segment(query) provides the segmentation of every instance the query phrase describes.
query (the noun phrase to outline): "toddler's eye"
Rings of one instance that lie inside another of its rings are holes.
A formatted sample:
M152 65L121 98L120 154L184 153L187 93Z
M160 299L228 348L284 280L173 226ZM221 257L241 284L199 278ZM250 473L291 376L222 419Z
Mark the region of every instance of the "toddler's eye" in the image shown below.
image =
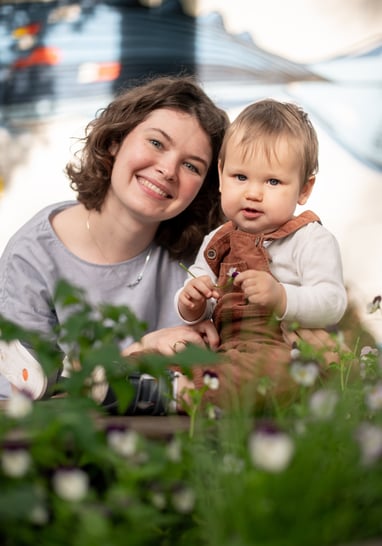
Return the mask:
M268 180L269 185L274 186L276 186L280 184L280 181L278 179L274 179L272 178Z
M236 177L239 181L243 181L247 180L247 177L246 176L241 174L237 174Z

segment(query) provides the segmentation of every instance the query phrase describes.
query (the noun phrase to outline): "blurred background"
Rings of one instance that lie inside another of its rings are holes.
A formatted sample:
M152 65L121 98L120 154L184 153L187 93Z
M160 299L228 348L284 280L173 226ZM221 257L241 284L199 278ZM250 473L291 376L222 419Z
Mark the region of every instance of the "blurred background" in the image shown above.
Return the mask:
M310 115L320 138L320 170L312 197L306 207L318 213L326 227L337 236L342 250L345 281L366 328L382 343L382 313L366 314L366 305L377 295L382 294L382 255L379 251L382 224L382 0L116 0L112 1L82 0L76 2L69 0L24 2L0 0L0 253L15 230L42 206L57 201L74 198L62 170L74 151L87 123L120 89L133 84L144 75L185 72L197 75L212 98L233 117L248 103L267 96L299 103Z

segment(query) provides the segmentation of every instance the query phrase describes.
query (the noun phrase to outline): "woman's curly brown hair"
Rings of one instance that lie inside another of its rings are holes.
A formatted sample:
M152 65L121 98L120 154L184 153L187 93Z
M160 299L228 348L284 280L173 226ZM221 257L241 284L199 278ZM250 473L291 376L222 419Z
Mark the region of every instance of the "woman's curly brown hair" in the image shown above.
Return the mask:
M217 159L225 131L228 125L228 116L224 111L216 106L192 76L164 76L148 80L135 87L129 89L118 96L90 122L86 128L82 151L76 153L76 160L69 162L65 170L70 179L70 185L77 193L77 198L87 209L100 211L109 189L114 160L110 150L112 144L120 144L128 134L154 110L162 108L170 108L187 113L195 117L210 139L212 150L212 161L200 191L194 200L184 211L174 218L162 222L157 231L155 239L158 244L167 249L174 259L193 257L201 243L204 235L219 225L223 220L220 203Z

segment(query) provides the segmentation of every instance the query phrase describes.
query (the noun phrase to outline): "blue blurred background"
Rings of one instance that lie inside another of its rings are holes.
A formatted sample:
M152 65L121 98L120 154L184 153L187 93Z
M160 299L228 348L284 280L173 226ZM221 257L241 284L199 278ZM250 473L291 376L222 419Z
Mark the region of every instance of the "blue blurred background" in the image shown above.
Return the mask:
M184 72L197 75L212 98L228 111L231 119L248 103L266 96L300 103L309 113L320 137L320 172L314 193L306 208L312 208L320 215L325 225L337 235L343 252L345 281L366 325L382 340L382 317L366 315L364 311L368 301L382 291L382 258L375 243L382 234L381 208L382 204L382 2L378 0L207 0L116 0L109 2L96 0L16 2L0 0L0 252L13 232L33 213L49 202L74 197L62 172L75 147L75 137L82 136L85 125L120 90L147 75Z

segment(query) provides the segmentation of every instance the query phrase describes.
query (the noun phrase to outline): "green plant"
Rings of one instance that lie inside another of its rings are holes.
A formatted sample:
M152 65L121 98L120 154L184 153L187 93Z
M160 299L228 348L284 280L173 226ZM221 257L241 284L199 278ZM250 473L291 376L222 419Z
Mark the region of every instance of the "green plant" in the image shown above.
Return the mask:
M345 351L338 346L340 360L325 383L319 383L309 346L294 350L294 363L299 362L300 350L310 366L302 370L303 362L291 370L300 385L301 396L288 406L267 408L267 414L252 414L243 408L231 413L218 413L201 404L203 391L218 386L214 354L196 347L189 347L174 357L147 355L139 361L140 369L154 375L164 374L169 364L180 363L187 372L196 361L210 368L202 390L189 393L190 428L154 439L140 434L128 426L124 418L107 419L104 411L90 396L92 371L101 364L105 367L107 379L117 394L121 413L134 395L125 377L137 368L139 362L119 356L118 342L128 336L138 340L145 327L124 307L117 308L106 306L95 311L85 300L82 293L62 282L57 288L56 300L74 311L57 334L81 365L60 388L63 396L32 403L26 393L19 393L5 403L0 419L0 543L4 546L22 546L30 544L88 546L98 543L104 546L134 545L225 546L337 546L382 536L381 512L382 506L382 372L379 349L373 346ZM0 337L5 340L26 337L35 347L47 374L62 365L50 344L0 318ZM359 362L349 375L350 363Z

